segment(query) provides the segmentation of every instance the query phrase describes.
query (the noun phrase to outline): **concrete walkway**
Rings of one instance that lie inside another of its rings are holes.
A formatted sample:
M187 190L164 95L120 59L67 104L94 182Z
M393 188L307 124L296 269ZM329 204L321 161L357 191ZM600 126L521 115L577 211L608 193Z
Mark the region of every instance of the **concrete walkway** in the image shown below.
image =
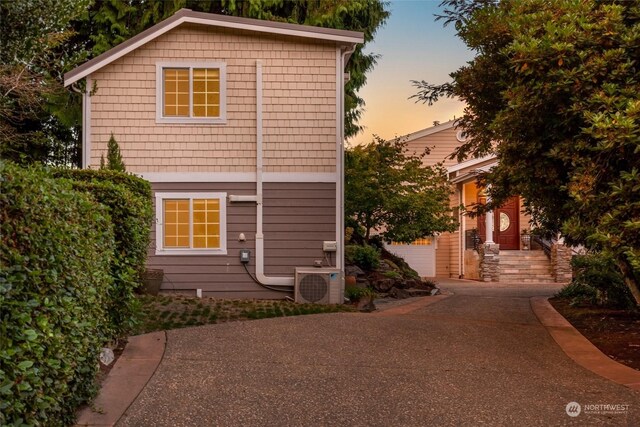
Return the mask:
M435 303L402 313L338 314L281 318L198 327L168 332L165 354L155 374L119 422L120 426L304 426L327 425L372 426L486 425L589 425L640 426L640 393L602 378L581 367L566 356L532 312L529 297L551 295L558 287L533 285L522 286L492 285L463 281L441 281L439 286L455 294ZM582 413L576 417L568 417L565 408L570 401L582 404ZM605 414L602 407L592 405L618 405L619 413Z

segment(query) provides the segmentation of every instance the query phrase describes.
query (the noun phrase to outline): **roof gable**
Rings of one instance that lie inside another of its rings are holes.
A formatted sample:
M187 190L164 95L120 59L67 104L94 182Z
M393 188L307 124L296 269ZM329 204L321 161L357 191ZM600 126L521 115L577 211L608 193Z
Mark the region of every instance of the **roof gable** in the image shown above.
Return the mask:
M359 32L269 21L236 17L200 12L195 12L189 9L181 9L172 16L129 39L65 74L64 79L64 87L69 86L114 61L184 23L189 23L220 27L237 29L321 40L333 41L342 45L351 45L364 42L363 33Z

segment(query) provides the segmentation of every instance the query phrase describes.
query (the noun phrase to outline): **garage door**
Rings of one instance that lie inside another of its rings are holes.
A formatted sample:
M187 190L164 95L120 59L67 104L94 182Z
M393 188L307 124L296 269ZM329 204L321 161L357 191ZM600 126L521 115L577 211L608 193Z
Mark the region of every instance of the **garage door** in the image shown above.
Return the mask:
M402 244L394 243L384 246L388 251L403 258L421 277L435 277L435 248L434 239L430 238L426 238L417 240L411 244Z

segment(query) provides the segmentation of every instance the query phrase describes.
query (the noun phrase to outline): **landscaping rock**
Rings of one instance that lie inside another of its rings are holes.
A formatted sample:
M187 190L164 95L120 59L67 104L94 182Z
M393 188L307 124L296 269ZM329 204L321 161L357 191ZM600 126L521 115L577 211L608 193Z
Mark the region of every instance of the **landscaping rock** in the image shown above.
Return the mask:
M348 276L354 276L357 278L365 275L365 273L362 269L357 266L353 265L348 265L346 266L345 267L345 275Z
M394 279L384 278L383 279L379 279L371 281L371 287L377 292L389 292L392 287L394 287L395 283Z
M408 290L395 287L393 287L389 292L389 296L390 296L397 299L404 299L408 298L412 296L410 292Z
M376 310L376 307L373 301L373 297L363 297L358 301L357 305L357 309L361 312L372 312Z

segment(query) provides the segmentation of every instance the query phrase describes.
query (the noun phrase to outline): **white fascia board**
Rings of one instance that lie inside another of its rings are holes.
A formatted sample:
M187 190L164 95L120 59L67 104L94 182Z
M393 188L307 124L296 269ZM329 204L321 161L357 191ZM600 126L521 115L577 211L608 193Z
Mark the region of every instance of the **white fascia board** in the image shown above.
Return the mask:
M447 168L447 172L450 173L456 172L463 169L485 162L491 160L496 159L496 155L488 155L483 157L472 159L453 165ZM497 161L491 164L492 167Z
M163 27L132 44L126 48L116 52L112 55L105 57L104 60L100 61L78 74L69 79L64 81L64 86L66 87L78 81L114 61L124 56L143 45L162 35L185 22L187 18L183 17L170 24Z
M454 120L450 120L450 121L428 128L408 134L400 137L399 139L406 141L411 141L416 139L443 131L454 127Z
M146 180L153 183L220 182L256 182L256 172L237 172L233 173L217 172L149 172L139 173L133 172ZM305 183L336 183L338 179L337 173L287 173L267 172L263 174L263 182L278 183L290 183L294 182Z
M340 42L345 43L362 43L364 42L363 38L344 36L333 34L325 34L309 31L280 28L269 27L257 25L223 21L215 21L215 24L209 19L204 19L192 17L187 17L186 22L205 25L213 25L217 27L231 28L236 29L284 35Z

